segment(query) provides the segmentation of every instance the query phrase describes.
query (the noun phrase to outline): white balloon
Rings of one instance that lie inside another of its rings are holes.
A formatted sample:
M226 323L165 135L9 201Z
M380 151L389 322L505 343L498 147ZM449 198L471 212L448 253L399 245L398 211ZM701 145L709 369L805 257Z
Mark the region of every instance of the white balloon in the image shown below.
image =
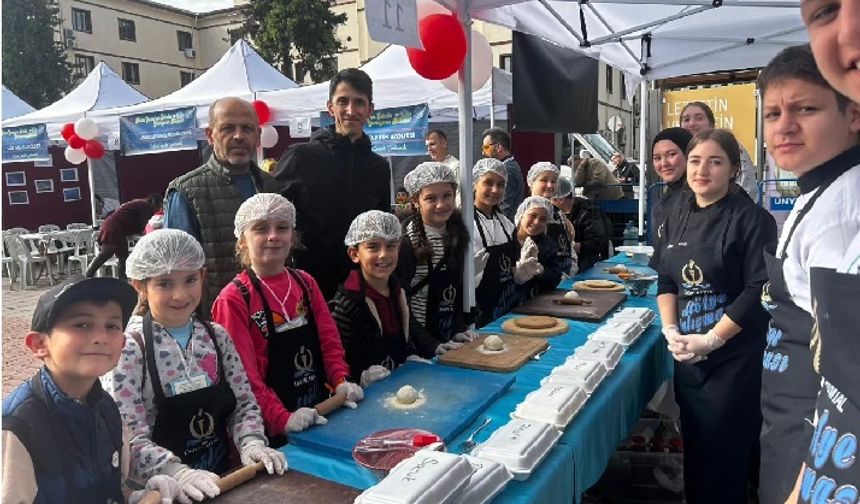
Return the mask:
M428 15L437 14L446 14L450 15L452 13L448 9L432 0L418 0L416 5L417 9L417 18L420 20Z
M86 118L82 118L75 122L74 128L76 135L85 140L95 139L98 134L98 126L92 119Z
M262 125L261 137L260 139L262 147L267 148L273 147L277 144L279 137L278 133L274 126L268 124L263 126Z
M474 91L480 89L489 79L491 75L493 66L493 51L488 41L484 35L472 29L471 41L472 89ZM446 88L456 93L458 92L458 74L455 73L440 81Z
M69 162L73 164L79 164L86 160L87 157L83 149L75 149L70 146L66 146L64 153L65 159Z

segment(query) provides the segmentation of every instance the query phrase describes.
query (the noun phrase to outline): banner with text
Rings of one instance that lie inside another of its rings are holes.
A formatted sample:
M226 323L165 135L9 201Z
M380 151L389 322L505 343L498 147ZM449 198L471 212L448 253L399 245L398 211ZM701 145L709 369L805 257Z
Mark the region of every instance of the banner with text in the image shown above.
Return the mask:
M128 156L170 151L188 150L197 149L196 128L196 111L194 107L139 114L120 117L120 142L123 153Z
M421 156L427 153L424 137L428 129L429 109L427 104L376 110L369 119L364 131L371 139L373 152L385 157L408 156ZM334 123L333 118L326 112L322 112L320 119L321 127L326 127Z
M47 128L45 124L38 124L7 128L2 128L2 140L3 144L2 155L3 162L40 161L49 160Z

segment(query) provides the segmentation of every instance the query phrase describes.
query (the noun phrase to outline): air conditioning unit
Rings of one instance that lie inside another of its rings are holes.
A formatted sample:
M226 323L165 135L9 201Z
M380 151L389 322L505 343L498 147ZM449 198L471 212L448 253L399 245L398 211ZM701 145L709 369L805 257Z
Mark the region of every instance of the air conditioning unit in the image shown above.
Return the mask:
M75 48L77 47L77 43L75 39L66 39L66 47L69 48Z
M184 49L185 58L195 58L196 56L196 50L193 48L188 48Z
M64 28L64 35L66 39L73 39L75 38L75 34L74 30L70 28L66 28L65 30Z

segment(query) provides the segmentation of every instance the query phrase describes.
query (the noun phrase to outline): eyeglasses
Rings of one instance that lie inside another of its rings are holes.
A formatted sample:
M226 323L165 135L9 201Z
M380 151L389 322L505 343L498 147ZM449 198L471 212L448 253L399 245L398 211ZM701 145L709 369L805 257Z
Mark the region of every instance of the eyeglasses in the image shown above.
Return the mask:
M482 145L482 152L488 152L492 151L492 147L495 145L498 145L498 143L494 142L490 142L492 143Z

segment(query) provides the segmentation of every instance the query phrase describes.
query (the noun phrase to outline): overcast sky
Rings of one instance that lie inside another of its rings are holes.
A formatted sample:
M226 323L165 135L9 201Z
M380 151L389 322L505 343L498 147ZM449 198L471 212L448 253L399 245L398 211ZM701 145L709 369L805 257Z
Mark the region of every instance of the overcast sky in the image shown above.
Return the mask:
M194 12L205 12L234 6L233 0L151 0L153 1Z

